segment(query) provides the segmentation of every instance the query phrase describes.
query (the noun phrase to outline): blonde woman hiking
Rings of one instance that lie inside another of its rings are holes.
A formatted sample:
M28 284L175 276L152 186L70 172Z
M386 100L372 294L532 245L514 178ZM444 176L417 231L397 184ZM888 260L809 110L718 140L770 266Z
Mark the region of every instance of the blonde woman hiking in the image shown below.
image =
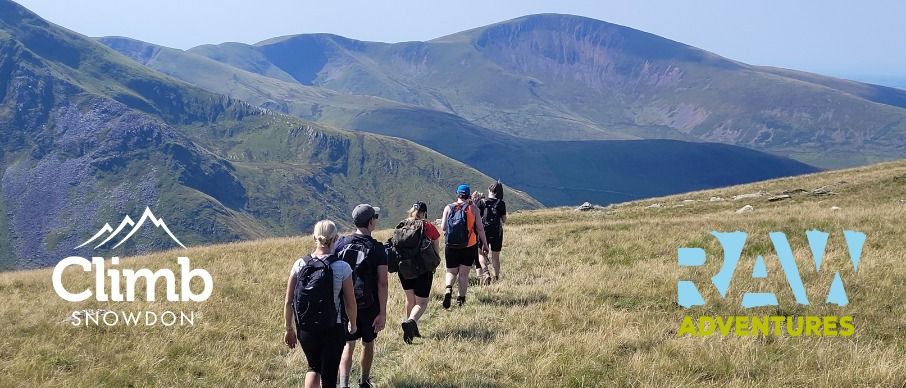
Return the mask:
M315 225L313 236L317 245L311 254L296 261L291 268L287 284L284 309L285 327L284 341L291 350L299 342L306 357L308 368L305 378L305 388L336 387L340 360L347 335L357 332L355 295L351 278L352 268L333 254L337 238L337 226L329 220L322 220Z

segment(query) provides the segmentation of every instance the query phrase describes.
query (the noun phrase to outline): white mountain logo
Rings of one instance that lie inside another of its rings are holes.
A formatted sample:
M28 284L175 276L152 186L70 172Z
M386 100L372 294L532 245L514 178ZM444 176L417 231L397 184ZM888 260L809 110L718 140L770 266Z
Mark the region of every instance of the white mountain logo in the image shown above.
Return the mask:
M169 229L163 220L156 217L152 212L147 206L139 221L135 223L127 214L115 230L107 222L93 237L73 249L78 249L85 246L106 235L108 236L93 248L97 249L111 241L128 227L132 229L115 245L111 249L116 248L124 243L136 233L149 219L153 225L164 230L170 238L182 247L186 248L174 235Z

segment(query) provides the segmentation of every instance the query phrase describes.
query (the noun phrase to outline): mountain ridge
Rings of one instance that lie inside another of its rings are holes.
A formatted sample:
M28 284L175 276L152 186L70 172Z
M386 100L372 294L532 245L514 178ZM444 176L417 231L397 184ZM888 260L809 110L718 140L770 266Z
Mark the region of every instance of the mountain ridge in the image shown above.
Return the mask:
M876 85L853 83L814 74L749 65L649 33L593 19L566 15L530 15L422 42L381 43L349 40L333 35L291 35L247 45L230 44L229 56L218 55L219 46L208 45L187 50L250 71L256 71L238 59L251 56L296 77L296 82L350 94L370 95L458 115L480 126L517 136L538 140L582 140L670 138L727 143L780 154L823 168L844 167L904 157L906 126L906 91Z
M516 188L526 190L546 205L563 205L589 201L603 203L703 188L702 184L720 185L816 171L809 167L782 162L771 155L757 155L741 148L729 153L733 148L702 144L641 140L634 143L608 143L604 141L589 140L582 142L528 140L478 126L465 119L442 110L435 110L402 103L388 104L382 98L380 103L366 102L359 96L345 95L315 86L288 83L274 79L269 83L260 79L262 75L231 67L193 53L120 38L100 38L99 41L121 51L128 56L139 57L150 51L159 52L150 60L145 61L145 65L198 86L283 112L345 128L408 139L473 167ZM706 153L716 151L726 159L745 159L745 163L729 160L698 170L689 167L695 162L686 158L681 164L662 155L679 158L680 154ZM576 170L573 166L606 166L607 174L592 175ZM717 167L727 167L739 177L729 179ZM625 156L621 161L608 156L611 151ZM649 171L640 171L632 165L653 166ZM310 92L289 92L294 88L304 88ZM672 179L678 176L688 176L686 180ZM639 152L625 152L634 147ZM660 186L650 183L664 181ZM310 93L320 93L316 99ZM688 168L676 170L679 165ZM690 148L685 153L680 148ZM772 170L775 175L765 175Z

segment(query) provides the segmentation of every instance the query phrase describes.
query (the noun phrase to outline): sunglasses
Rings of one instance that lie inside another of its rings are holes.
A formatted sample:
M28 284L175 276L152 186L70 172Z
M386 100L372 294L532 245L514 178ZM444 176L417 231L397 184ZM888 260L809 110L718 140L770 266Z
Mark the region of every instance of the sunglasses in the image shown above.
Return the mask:
M373 217L373 219L379 219L379 214L377 213L375 213Z

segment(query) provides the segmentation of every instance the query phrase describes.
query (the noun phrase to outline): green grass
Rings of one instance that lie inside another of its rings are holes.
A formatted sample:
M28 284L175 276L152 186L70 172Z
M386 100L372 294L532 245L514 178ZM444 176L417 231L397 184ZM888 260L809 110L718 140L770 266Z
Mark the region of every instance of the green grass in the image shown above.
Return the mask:
M471 288L467 305L447 311L440 309L441 276L437 273L429 309L419 326L425 337L408 346L399 339L402 297L396 277L391 277L390 322L379 338L373 375L382 386L698 386L896 386L906 380L904 315L906 311L906 271L900 254L905 228L900 220L906 211L905 161L621 204L605 210L587 212L553 209L513 213L507 226L502 281L491 286ZM153 303L65 303L52 293L49 269L0 274L0 292L6 297L0 308L0 385L85 386L105 385L300 386L305 357L281 343L283 291L289 264L311 249L310 237L303 236L170 251L123 261L125 267L172 267L176 253L190 256L193 266L209 270L215 281L214 295L200 304ZM748 311L738 306L741 294L757 285L745 275L751 270L752 256L771 250L765 234L778 229L787 231L812 302L822 300L832 273L813 271L804 232L817 226L832 233L826 256L827 268L842 270L851 304L841 309L817 303L807 309L794 304L773 255L766 255L770 275L767 285L777 292L782 306ZM855 316L856 334L850 338L778 337L676 337L681 318L685 315L803 314ZM702 291L710 306L687 311L676 305L675 282L682 277L703 284L717 271L717 259L698 269L679 269L675 250L682 246L703 246L712 258L721 252L709 231L745 230L752 236L726 301L719 301L712 289ZM198 326L189 328L74 328L59 322L75 309L106 308L117 310L194 310L201 314ZM803 196L771 204L764 199L712 202L707 199L765 190L774 193L797 187L809 189L834 183L838 195L826 197ZM860 272L851 274L841 234L844 228L868 233ZM91 275L72 270L66 278L73 288L92 285ZM734 214L745 203L756 207L753 213ZM651 203L663 203L663 208L647 208Z

